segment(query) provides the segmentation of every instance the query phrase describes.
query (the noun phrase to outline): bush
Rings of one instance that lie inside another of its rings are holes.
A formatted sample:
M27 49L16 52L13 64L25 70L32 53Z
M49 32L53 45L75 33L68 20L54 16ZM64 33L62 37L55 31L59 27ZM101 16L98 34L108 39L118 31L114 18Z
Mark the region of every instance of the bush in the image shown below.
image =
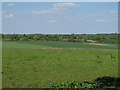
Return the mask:
M103 76L105 77L99 77L96 79L90 82L86 81L82 82L82 83L75 81L70 81L55 83L50 85L50 88L95 88L93 89L98 88L119 88L120 86L120 78L111 77L107 76Z

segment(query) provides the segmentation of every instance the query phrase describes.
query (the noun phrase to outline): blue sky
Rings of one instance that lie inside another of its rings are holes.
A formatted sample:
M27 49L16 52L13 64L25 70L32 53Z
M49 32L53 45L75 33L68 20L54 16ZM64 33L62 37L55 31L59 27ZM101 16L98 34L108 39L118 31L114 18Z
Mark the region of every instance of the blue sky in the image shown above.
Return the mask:
M83 33L117 33L118 31L118 3L112 2L89 2L63 3L43 2L20 2L16 3L12 2L4 2L3 5L3 11L2 9L3 19L2 23L3 25L3 29L2 33L32 33L51 34L60 34Z

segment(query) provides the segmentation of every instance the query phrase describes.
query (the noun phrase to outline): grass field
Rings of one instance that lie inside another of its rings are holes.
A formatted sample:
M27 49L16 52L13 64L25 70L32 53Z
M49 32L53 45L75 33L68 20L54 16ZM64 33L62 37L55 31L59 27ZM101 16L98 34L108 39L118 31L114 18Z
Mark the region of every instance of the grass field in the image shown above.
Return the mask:
M52 83L58 82L61 81L67 81L72 80L81 82L86 80L89 81L102 76L110 76L117 77L118 75L118 54L117 45L107 46L93 45L80 43L64 42L47 42L41 41L43 42L27 41L3 41L2 57L3 77L2 75L3 81L3 88L30 88L34 88L47 87Z
M108 44L112 46L95 45L87 44L83 43L79 43L75 42L77 43L71 42L62 42L48 41L3 41L3 48L26 48L37 49L41 49L56 48L65 48L63 49L67 48L65 49L75 48L80 49L78 48L83 49L81 48L86 49L111 49L113 50L116 49L114 50L118 49L118 45L116 44Z

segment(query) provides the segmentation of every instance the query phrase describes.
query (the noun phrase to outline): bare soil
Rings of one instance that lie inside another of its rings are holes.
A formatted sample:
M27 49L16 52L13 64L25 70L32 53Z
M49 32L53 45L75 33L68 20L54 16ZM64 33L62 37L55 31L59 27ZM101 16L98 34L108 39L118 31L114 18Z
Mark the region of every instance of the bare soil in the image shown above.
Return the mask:
M97 45L107 46L111 46L113 45L104 44L94 43L90 43L88 44Z

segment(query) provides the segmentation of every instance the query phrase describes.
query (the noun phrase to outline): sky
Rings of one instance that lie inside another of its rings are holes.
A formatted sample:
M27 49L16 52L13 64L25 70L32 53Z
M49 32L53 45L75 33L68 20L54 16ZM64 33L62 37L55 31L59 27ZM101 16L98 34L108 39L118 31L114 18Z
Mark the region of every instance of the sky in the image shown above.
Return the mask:
M2 5L2 33L9 34L24 34L22 33L29 34L39 34L37 33L46 34L87 34L106 33L117 33L118 31L118 3L116 2L75 2L67 3L61 2L63 3L57 2L15 2L17 3L11 2L4 2Z

